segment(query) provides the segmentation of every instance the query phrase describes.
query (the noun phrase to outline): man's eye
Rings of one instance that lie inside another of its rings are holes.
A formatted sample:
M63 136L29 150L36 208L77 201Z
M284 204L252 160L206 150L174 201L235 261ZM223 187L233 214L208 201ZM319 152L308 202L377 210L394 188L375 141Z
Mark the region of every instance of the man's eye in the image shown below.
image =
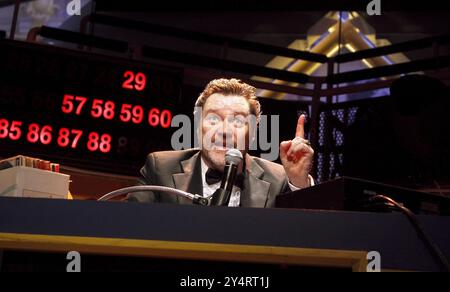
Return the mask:
M245 119L241 118L236 118L235 117L234 122L235 127L241 127L245 125Z
M213 115L208 116L206 117L206 121L207 121L211 124L216 124L220 122L218 121L220 121L218 117Z

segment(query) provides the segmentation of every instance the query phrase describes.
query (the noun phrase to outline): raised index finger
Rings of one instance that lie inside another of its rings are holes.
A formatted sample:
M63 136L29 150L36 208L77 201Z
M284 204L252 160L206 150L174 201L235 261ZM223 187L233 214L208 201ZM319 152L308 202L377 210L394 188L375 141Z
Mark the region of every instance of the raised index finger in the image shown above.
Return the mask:
M296 130L295 138L296 137L304 138L304 125L306 117L303 113L298 119Z

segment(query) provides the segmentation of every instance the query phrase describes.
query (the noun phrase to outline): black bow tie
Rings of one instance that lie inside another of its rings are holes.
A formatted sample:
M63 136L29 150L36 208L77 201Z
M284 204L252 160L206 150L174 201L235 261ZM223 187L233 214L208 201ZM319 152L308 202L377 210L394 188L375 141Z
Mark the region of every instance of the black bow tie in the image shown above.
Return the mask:
M221 182L223 175L223 173L217 170L210 168L209 167L205 175L205 178L208 185L216 184ZM244 176L241 172L240 174L237 174L234 182L235 183L233 184L242 189L243 185Z

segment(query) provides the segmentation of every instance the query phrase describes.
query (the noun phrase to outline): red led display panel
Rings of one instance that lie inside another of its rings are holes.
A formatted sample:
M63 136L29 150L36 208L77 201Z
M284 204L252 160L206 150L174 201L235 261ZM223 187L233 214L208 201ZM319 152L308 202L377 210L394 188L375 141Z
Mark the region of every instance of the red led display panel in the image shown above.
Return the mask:
M170 138L175 129L170 127L173 116L180 113L180 103L182 74L178 69L136 61L41 45L1 40L0 45L0 89L0 143L4 156L20 154L43 156L58 162L81 167L135 175L149 152L170 148Z

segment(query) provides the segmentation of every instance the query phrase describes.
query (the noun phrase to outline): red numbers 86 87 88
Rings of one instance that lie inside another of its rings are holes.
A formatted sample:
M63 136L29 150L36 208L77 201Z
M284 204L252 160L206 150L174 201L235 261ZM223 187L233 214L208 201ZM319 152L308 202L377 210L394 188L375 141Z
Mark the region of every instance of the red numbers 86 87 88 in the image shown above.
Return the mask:
M109 153L111 149L112 136L107 133L100 134L96 132L84 133L84 130L70 129L63 127L56 131L54 131L53 125L41 125L37 123L31 123L27 126L21 121L10 121L6 119L0 119L0 139L9 139L14 141L19 140L24 136L28 143L48 145L55 141L57 146L63 148L69 147L73 149L76 149L80 147L80 142L83 137L88 140L81 147L86 147L89 151L94 152L99 151L103 153Z

